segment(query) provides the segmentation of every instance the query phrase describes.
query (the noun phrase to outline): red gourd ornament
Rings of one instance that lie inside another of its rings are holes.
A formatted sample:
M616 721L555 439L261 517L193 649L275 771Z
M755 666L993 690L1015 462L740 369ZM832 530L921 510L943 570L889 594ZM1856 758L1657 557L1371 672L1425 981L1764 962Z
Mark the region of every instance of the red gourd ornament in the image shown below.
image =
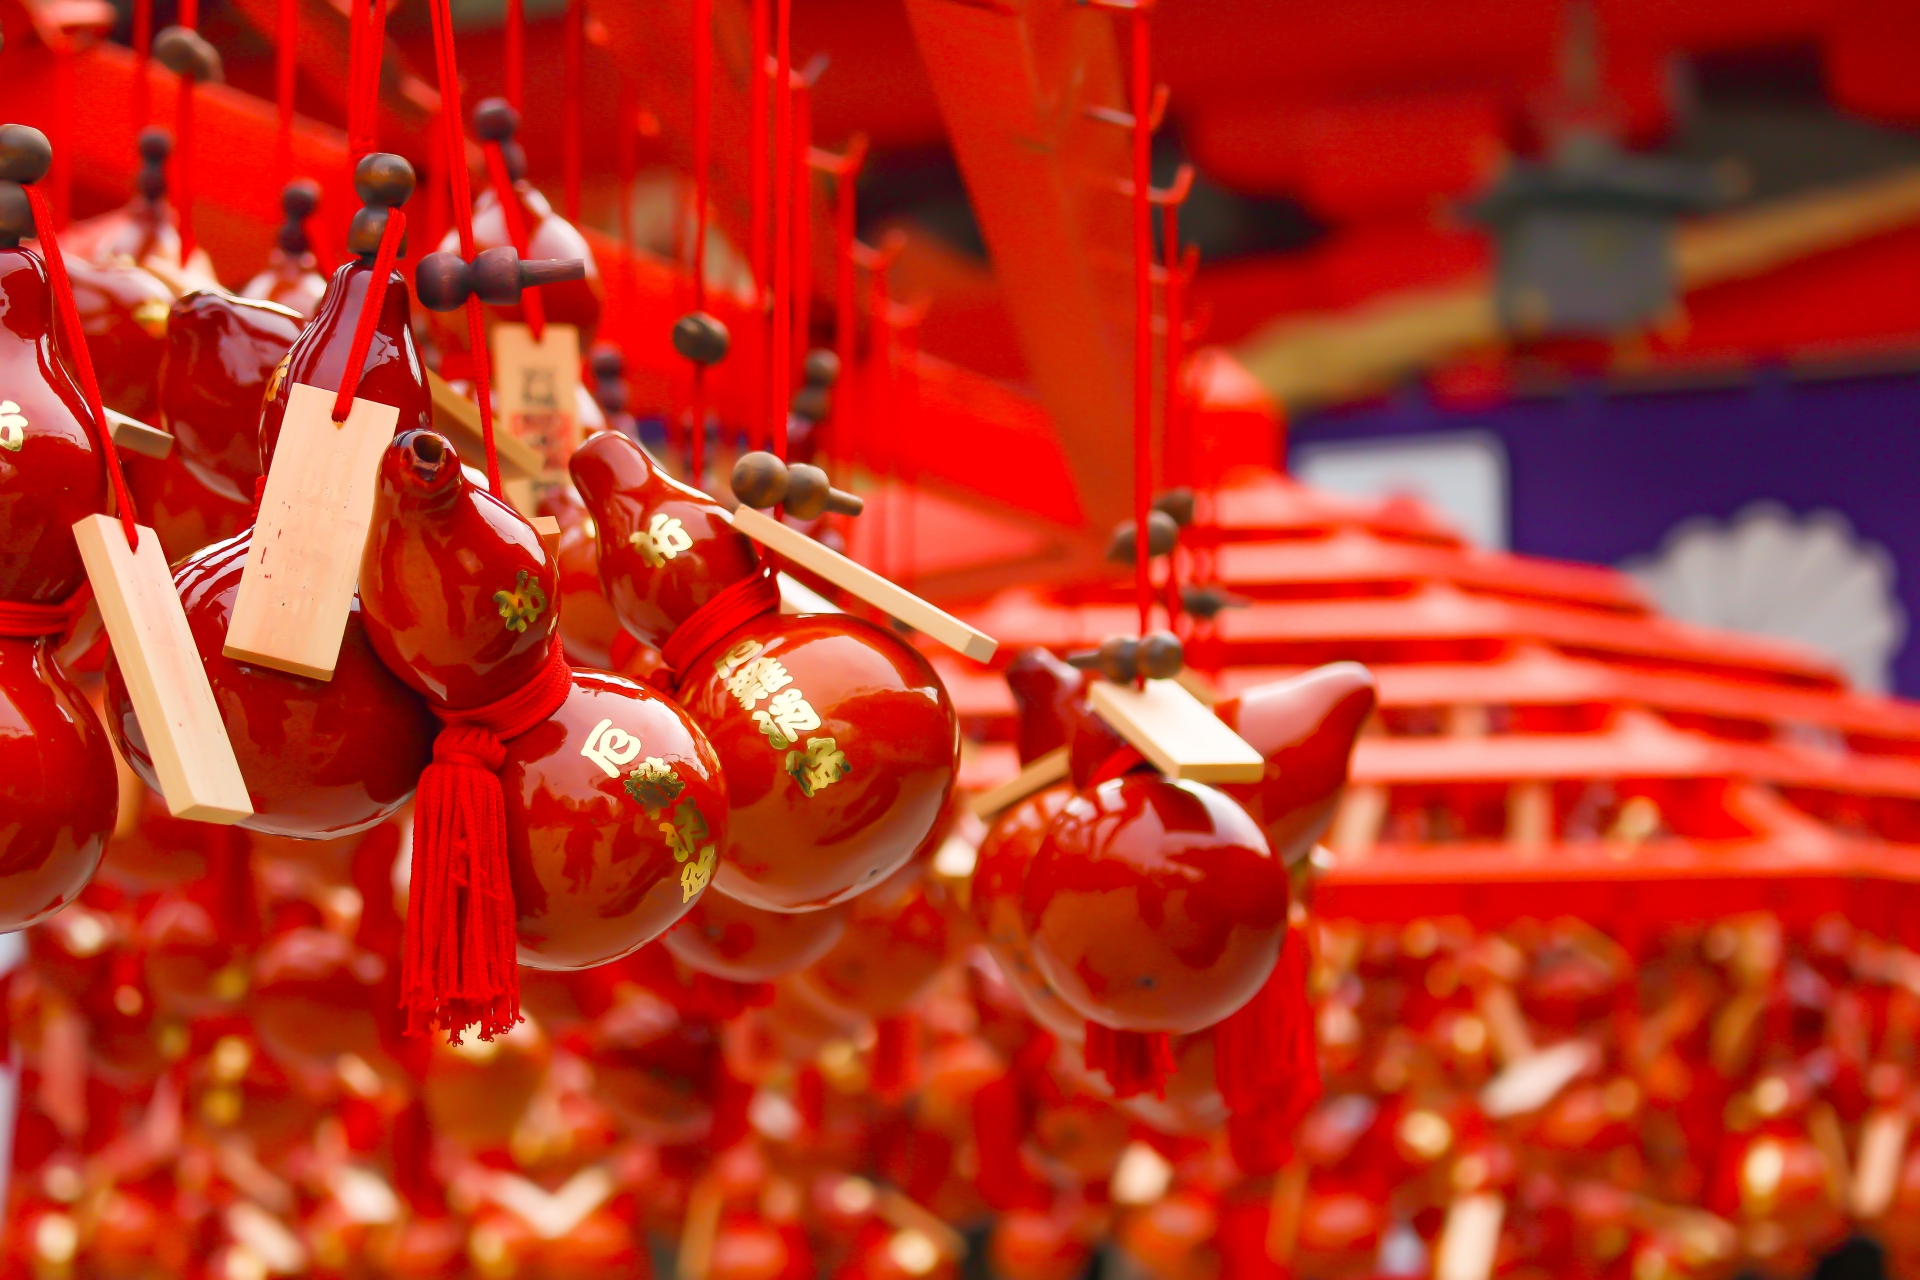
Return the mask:
M416 1028L434 1020L454 1032L478 1021L483 1037L510 1029L519 1013L514 959L539 968L572 969L601 964L636 950L682 917L710 880L728 823L718 759L690 718L671 702L619 676L570 669L556 640L557 570L529 523L504 502L467 482L451 444L429 431L397 436L382 460L360 582L369 636L386 665L428 700L443 723L416 805L413 874L403 965L403 1001Z
M333 679L324 682L226 656L223 649L252 538L252 529L196 552L176 568L173 579L255 811L239 825L266 834L311 840L341 837L369 829L397 812L412 794L429 757L435 725L423 699L385 667L368 642L359 599L349 617ZM151 788L159 783L116 660L107 667L108 721L124 758Z
M805 968L828 953L840 940L847 926L847 905L802 913L769 912L723 894L703 895L688 914L662 937L662 944L680 961L696 971L742 983L765 982Z
M778 911L813 911L853 897L902 866L932 831L950 792L957 767L958 723L944 686L924 658L890 631L847 615L782 615L772 571L716 500L663 474L639 444L608 430L587 439L570 461L571 474L598 527L601 585L625 629L661 651L674 676L656 673L708 735L724 767L732 816L715 887L756 907Z
M615 641L623 632L600 587L596 525L572 485L565 482L543 486L536 513L554 518L560 526L556 557L560 584L560 634L569 659L577 664L604 670L617 670L613 655Z
M89 426L91 415L53 340L55 308L47 271L38 254L18 244L35 230L24 183L40 180L50 164L50 147L37 131L13 125L0 127L0 722L9 726L0 743L0 930L20 929L58 910L76 896L92 876L114 826L119 780L103 730L89 703L60 670L53 653L85 576L72 530L75 521L106 508L107 482L103 456Z
M316 312L327 285L327 278L319 272L306 223L318 206L321 192L318 185L307 179L296 179L283 188L281 200L286 219L279 231L266 267L252 278L242 290L242 297L272 302L291 310L304 322Z
M178 295L172 286L128 258L118 258L105 262L91 262L69 251L67 262L82 330L86 334L104 404L139 420L151 422L157 410L158 375L165 352L170 308Z
M1239 800L1265 831L1275 851L1289 867L1305 857L1330 826L1348 776L1348 766L1356 738L1376 705L1377 689L1371 673L1359 663L1341 662L1320 667L1293 678L1252 688L1215 706L1216 714L1266 759L1265 771L1259 783L1226 785L1222 788Z
M158 535L166 561L172 565L202 548L240 533L253 523L254 508L251 497L244 501L224 496L203 484L187 467L177 446L162 460L129 453L122 457L122 467L142 518Z
M166 317L166 352L159 373L160 424L175 436L175 452L186 469L207 488L229 500L252 505L257 482L263 474L259 436L263 399L280 391L281 366L304 328L300 316L277 303L242 298L209 290L189 293L174 303Z

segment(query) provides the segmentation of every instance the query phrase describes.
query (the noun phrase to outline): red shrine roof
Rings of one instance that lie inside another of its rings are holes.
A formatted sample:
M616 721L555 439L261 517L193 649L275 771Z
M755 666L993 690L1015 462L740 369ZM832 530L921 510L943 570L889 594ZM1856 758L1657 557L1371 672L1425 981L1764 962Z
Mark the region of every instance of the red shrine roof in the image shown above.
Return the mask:
M1198 519L1182 536L1181 579L1220 586L1245 602L1187 630L1190 663L1228 695L1326 661L1364 660L1380 680L1380 712L1355 750L1352 785L1333 828L1316 904L1323 913L1371 918L1459 913L1489 923L1525 915L1575 914L1633 922L1715 918L1763 906L1797 920L1840 909L1858 918L1893 915L1920 883L1920 706L1850 690L1833 664L1798 645L1695 627L1658 615L1630 578L1617 572L1470 547L1426 509L1404 500L1377 502L1316 493L1273 473L1247 472L1200 502ZM1118 573L1104 582L1018 589L948 606L1001 641L1003 660L1027 645L1075 651L1138 626L1131 583ZM1014 702L997 673L935 657L972 737L963 781L982 788L1012 776Z

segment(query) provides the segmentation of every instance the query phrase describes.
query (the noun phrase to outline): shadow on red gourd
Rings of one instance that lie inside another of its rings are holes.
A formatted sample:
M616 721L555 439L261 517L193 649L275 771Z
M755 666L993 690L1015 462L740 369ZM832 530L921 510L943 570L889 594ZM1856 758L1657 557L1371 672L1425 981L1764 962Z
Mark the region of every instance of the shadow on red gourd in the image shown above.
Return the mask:
M957 765L958 723L943 685L923 657L889 631L846 615L783 615L753 543L733 528L719 502L663 474L639 445L613 432L597 432L570 461L573 478L599 529L600 575L608 601L628 631L667 654L684 707L712 741L724 767L732 817L716 888L762 909L803 912L847 900L902 866L933 828L952 786Z
M160 425L175 436L175 448L182 464L199 482L225 499L252 504L256 480L263 474L259 434L263 399L279 394L292 347L303 334L303 322L295 312L271 302L251 300L216 291L200 289L175 301L166 317L166 349L158 377Z

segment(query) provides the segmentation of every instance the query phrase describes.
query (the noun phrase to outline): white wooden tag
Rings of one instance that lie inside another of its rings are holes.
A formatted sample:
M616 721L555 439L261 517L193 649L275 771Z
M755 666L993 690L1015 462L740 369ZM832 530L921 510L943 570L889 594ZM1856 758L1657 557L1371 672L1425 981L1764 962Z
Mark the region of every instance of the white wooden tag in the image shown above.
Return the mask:
M139 526L137 551L128 547L123 527L116 518L96 513L74 524L74 535L168 807L174 817L227 825L253 815L248 793L155 531Z
M356 397L344 425L331 419L336 393L304 384L293 385L223 648L225 656L320 680L332 679L371 522L379 459L394 435L399 410L392 406Z
M108 420L113 441L117 448L155 459L164 459L171 453L175 438L169 433L107 407L105 413Z
M976 816L989 821L1000 812L1068 777L1069 773L1069 755L1067 747L1061 747L1037 757L1026 765L1014 779L979 794L972 801L972 810Z
M1496 1258L1505 1205L1501 1196L1489 1192L1458 1197L1450 1204L1439 1241L1433 1272L1434 1280L1485 1280L1491 1275Z
M1872 1221L1884 1215L1893 1204L1909 1136L1910 1118L1900 1106L1883 1106L1872 1111L1862 1125L1850 1196L1852 1216L1861 1221Z
M893 617L967 657L983 662L990 660L997 649L997 641L856 562L755 509L741 506L732 513L733 526L744 534L797 565L824 578Z
M545 324L541 341L536 343L525 324L501 323L494 326L490 336L493 379L499 416L509 432L528 444L542 457L543 471L565 474L567 462L578 443L580 428L577 405L581 357L578 330L571 325Z
M1165 775L1176 780L1210 783L1256 782L1263 776L1265 759L1175 680L1148 680L1142 689L1101 680L1089 684L1089 703L1093 710Z

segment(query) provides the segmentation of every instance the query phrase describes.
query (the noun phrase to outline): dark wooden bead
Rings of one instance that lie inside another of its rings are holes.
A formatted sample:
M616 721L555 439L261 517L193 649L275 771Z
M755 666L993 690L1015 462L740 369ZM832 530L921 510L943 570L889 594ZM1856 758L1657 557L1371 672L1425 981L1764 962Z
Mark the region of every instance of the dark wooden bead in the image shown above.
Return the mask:
M807 386L796 392L792 400L791 409L792 415L811 423L823 421L830 411L831 397L827 387Z
M30 238L35 234L31 207L24 187L17 182L0 180L0 247L16 247L21 239Z
M1150 512L1148 519L1148 551L1150 556L1158 557L1169 554L1177 543L1179 527L1171 516L1158 510ZM1134 522L1127 521L1116 527L1108 546L1106 554L1108 560L1123 564L1133 563L1136 554Z
M357 256L369 260L377 254L391 211L384 207L370 206L357 211L350 222L346 243L347 250ZM404 251L404 236L401 249Z
M1194 517L1195 497L1192 488L1180 487L1163 492L1154 498L1152 504L1154 510L1167 514L1181 529L1191 525Z
M822 348L817 348L808 352L803 365L803 378L805 386L812 388L828 388L836 383L841 371L840 360L834 351Z
M520 114L504 97L490 97L477 102L473 111L472 121L475 134L484 141L504 142L513 138L517 133L520 123Z
M153 36L152 57L175 74L202 81L220 82L224 80L223 62L216 48L195 30L176 25L165 28Z
M1245 607L1247 600L1231 594L1216 586L1186 586L1181 591L1183 608L1189 613L1204 620L1210 620L1226 609Z
M1114 683L1127 683L1136 678L1139 642L1132 637L1112 636L1099 647L1099 671Z
M710 366L725 358L729 350L730 336L724 324L716 318L706 313L695 311L682 316L676 321L672 334L673 347L681 356L695 363Z
M599 380L610 380L622 377L624 373L624 355L619 347L609 342L601 342L594 345L589 354L589 364L594 377Z
M415 268L415 293L422 305L435 312L450 312L461 308L470 292L467 264L452 252L438 251L424 256Z
M316 211L322 192L318 184L306 179L294 179L283 188L281 201L286 220L278 232L277 243L283 253L295 256L310 252L311 244L305 222Z
M1183 649L1180 640L1169 632L1156 631L1141 639L1137 648L1137 673L1152 679L1168 679L1178 674L1183 665Z
M396 207L404 204L414 191L416 180L413 168L406 159L396 154L375 152L362 158L355 169L355 185L358 196L367 206Z
M51 164L52 150L46 135L32 126L18 124L0 125L0 179L15 183L30 184L37 182L45 176Z
M812 519L824 513L831 488L827 475L822 469L808 464L791 464L788 469L788 480L784 503L785 510L799 519Z
M741 455L731 473L731 489L742 505L755 508L770 508L781 502L787 495L790 479L790 470L779 458L769 452L755 451Z

